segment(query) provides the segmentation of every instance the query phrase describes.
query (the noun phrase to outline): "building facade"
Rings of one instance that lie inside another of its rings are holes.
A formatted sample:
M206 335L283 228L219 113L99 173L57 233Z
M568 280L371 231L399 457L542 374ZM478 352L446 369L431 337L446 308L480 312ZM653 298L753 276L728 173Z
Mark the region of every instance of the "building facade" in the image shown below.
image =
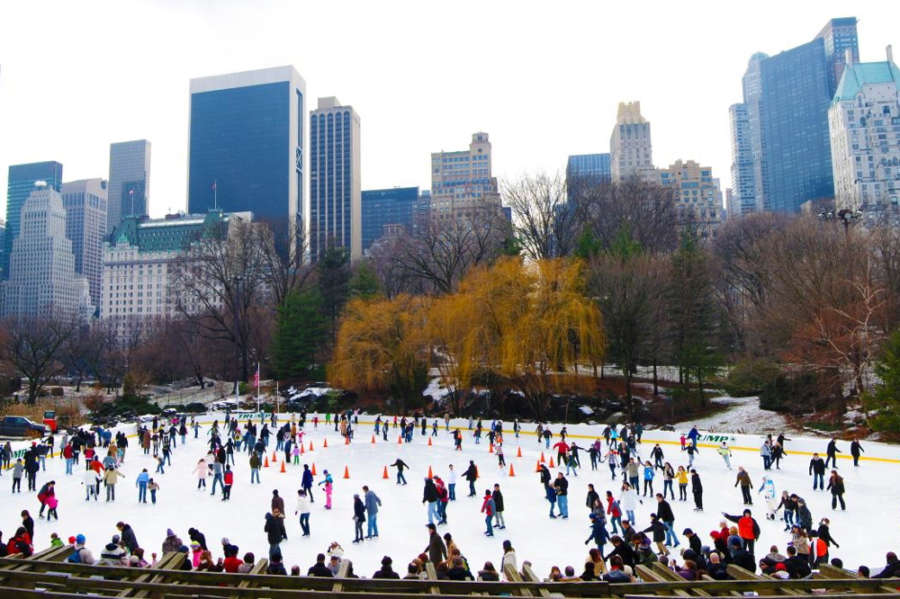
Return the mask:
M732 183L742 215L762 210L797 213L805 202L818 203L834 196L832 165L828 125L828 109L847 56L859 56L855 17L831 19L812 41L772 56L760 53L752 55L743 79L743 103L730 107L733 162Z
M414 187L397 188L362 191L362 240L363 250L367 251L375 241L384 236L398 235L403 232L412 232L415 221L417 206L419 199L419 187Z
M711 167L703 166L692 160L684 161L678 160L667 168L657 170L658 183L673 190L677 223L681 228L695 232L701 239L714 239L722 222L723 198L718 179L713 178Z
M40 184L34 188L23 205L19 217L20 230L13 243L10 258L9 280L2 282L3 315L7 317L28 317L68 319L86 317L93 313L87 279L75 273L75 259L72 249L72 242L66 237L66 213L60 193L54 188Z
M59 191L62 184L63 164L53 161L14 165L10 166L8 172L8 184L6 218L6 229L3 248L2 261L3 278L8 279L9 275L10 254L13 242L19 233L19 226L22 207L34 188L36 182L44 181L49 188Z
M572 201L580 186L607 184L611 182L611 161L609 153L601 153L597 154L568 155L566 170L567 200Z
M311 261L316 262L322 253L332 245L349 249L351 260L360 258L363 250L361 208L360 141L360 118L351 106L342 106L335 97L318 98L318 108L312 111L310 117L310 206L307 233Z
M150 161L151 149L150 142L146 140L135 140L110 144L107 214L106 231L112 232L124 218L149 215L150 169Z
M478 132L473 134L468 150L431 153L431 180L430 217L434 223L463 220L473 221L488 215L499 215L501 210L501 201L496 178L492 176L491 156L492 148L488 133Z
M205 214L213 208L227 212L252 211L256 217L273 225L295 227L302 219L304 206L306 85L292 65L259 70L193 79L190 84L189 165L188 180L188 213Z
M174 214L157 220L144 217L125 218L103 248L103 264L101 288L100 317L113 325L120 336L139 332L147 323L159 318L172 317L177 314L177 302L186 298L180 297L170 279L174 263L195 242L206 236L215 235L222 236L236 220L252 221L252 213L229 213L213 210L205 214Z
M834 176L836 208L862 212L867 215L885 212L897 213L900 208L900 69L894 64L891 50L888 46L886 62L847 63L829 111L831 153Z
M75 259L75 272L85 277L89 284L92 303L95 307L100 305L100 287L102 275L102 250L106 235L108 199L108 185L105 179L96 178L63 183L61 193L66 214L66 235L72 243L72 249Z
M645 179L652 178L653 174L652 147L650 123L641 115L640 102L619 103L616 121L610 140L611 177L613 182L617 182L634 177Z

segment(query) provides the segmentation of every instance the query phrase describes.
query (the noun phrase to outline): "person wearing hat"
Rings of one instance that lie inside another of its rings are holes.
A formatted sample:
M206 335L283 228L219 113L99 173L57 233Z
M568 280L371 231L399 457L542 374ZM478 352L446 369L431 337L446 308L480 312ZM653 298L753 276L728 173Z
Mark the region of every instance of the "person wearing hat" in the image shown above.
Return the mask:
M125 565L126 552L120 545L120 535L113 535L111 539L110 543L106 544L100 556L100 564L116 566Z
M399 574L392 569L392 559L388 556L384 556L381 561L381 568L374 573L372 577L374 579L399 579Z
M78 534L74 539L74 550L72 554L70 554L66 560L69 563L81 563L89 565L94 564L94 558L89 549L85 548L86 539L84 534Z
M162 554L177 552L183 544L182 540L175 534L170 527L166 532L167 535L162 544Z

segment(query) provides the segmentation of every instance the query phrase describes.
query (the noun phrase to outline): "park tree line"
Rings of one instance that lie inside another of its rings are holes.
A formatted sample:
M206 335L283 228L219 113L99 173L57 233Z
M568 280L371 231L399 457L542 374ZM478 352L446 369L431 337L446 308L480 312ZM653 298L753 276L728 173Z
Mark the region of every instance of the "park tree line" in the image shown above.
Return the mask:
M623 379L627 406L633 407L633 383L640 367L647 371L655 393L661 391L658 368L676 367L680 384L670 391L677 400L702 404L711 380L735 394L759 394L764 407L801 413L859 406L875 422L890 422L897 395L889 391L900 343L894 336L900 321L900 231L874 222L848 226L810 216L760 214L727 221L712 235L684 219L670 189L632 179L619 184L583 182L569 189L559 176L536 175L503 184L502 197L513 218L485 210L478 219L444 222L422 219L403 233L379 240L365 259L352 264L345 249L330 246L315 264L309 264L300 229L279 234L266 225L243 223L223 242L208 238L194 240L173 269L171 283L177 291L176 315L144 323L140 330L123 338L109 323L78 324L17 320L4 323L0 345L5 372L23 377L27 396L33 400L49 380L63 373L116 389L127 376L159 382L187 378L248 382L259 363L264 377L292 381L325 379L355 391L379 393L405 407L420 406L422 390L435 375L448 391L448 409L459 413L471 388L488 389L496 401L519 400L536 416L546 410L549 396L559 391L586 392L613 367Z

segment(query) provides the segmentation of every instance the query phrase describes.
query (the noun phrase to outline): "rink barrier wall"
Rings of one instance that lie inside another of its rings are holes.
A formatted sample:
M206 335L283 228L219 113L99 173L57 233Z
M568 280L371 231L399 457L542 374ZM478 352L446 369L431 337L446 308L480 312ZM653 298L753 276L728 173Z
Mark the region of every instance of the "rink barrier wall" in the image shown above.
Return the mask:
M411 580L393 579L296 577L261 574L234 574L178 570L186 554L166 553L155 568L73 564L62 561L73 551L70 546L41 551L30 558L12 557L0 559L0 596L72 599L89 594L96 597L222 597L323 599L411 599L425 595L443 599L469 599L474 595L538 597L561 599L565 597L647 599L669 596L691 597L750 596L767 599L795 595L813 595L818 599L896 597L900 579L862 579L848 572L824 565L811 579L781 580L752 573L730 564L727 570L736 580L719 581L706 577L698 581L686 581L657 562L650 567L637 566L640 582L617 584L575 581L550 582L538 580L529 567L524 566L521 574L508 567L506 577L518 580L495 582L435 580L433 568L429 568L430 578Z
M765 439L765 435L753 435L702 431L698 443L698 448L716 450L724 440L732 451L745 452L754 452L759 456L760 447ZM860 462L870 462L900 464L900 446L877 442L865 442L863 446L863 454L860 458ZM786 459L797 455L810 457L817 452L824 457L828 438L799 437L795 439L789 437L785 445ZM680 447L680 436L683 431L665 431L657 429L645 429L641 441L641 445L656 444ZM567 439L591 440L602 439L602 431L605 425L571 424L566 426L571 432L567 433ZM853 459L849 454L849 439L838 439L839 448L845 450L837 454L838 459L848 461ZM260 412L236 412L231 415L245 422L248 418L259 420ZM466 419L452 419L450 428L468 431ZM31 441L29 439L20 449L14 449L10 469L17 457L22 457ZM217 418L206 413L199 416L197 421L209 423ZM507 441L515 436L512 429L503 429L503 434ZM360 419L358 425L370 426L374 427L374 420ZM536 437L536 431L519 430L521 436ZM280 416L278 422L290 423L292 418ZM47 458L59 457L59 451L54 451ZM550 445L559 437L557 427ZM439 419L439 430L444 430L445 426L443 421ZM136 438L136 432L125 435L130 439ZM324 425L324 421L320 416L320 425Z

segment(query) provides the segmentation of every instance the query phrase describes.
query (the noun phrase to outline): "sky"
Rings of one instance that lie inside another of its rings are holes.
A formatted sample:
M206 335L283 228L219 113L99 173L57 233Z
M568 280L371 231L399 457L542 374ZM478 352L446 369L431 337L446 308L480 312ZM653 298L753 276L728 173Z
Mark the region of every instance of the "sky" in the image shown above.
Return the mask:
M147 0L90 1L6 0L0 3L0 189L6 189L8 165L43 160L62 161L65 180L108 176L109 143L146 137L152 144L150 211L153 216L186 209L189 81L193 78L292 63L306 80L308 97L335 96L361 114L362 189L417 185L428 189L431 151L466 149L474 131L488 131L492 140L494 176L511 181L528 174L563 172L568 154L607 152L618 102L640 100L643 115L651 122L654 164L664 167L678 159L692 159L711 167L724 188L731 185L728 106L741 100L740 80L750 56L757 51L773 54L811 40L830 17L857 16L861 61L884 60L886 44L900 48L900 1L858 1L656 2L458 0L454 2L391 1Z

